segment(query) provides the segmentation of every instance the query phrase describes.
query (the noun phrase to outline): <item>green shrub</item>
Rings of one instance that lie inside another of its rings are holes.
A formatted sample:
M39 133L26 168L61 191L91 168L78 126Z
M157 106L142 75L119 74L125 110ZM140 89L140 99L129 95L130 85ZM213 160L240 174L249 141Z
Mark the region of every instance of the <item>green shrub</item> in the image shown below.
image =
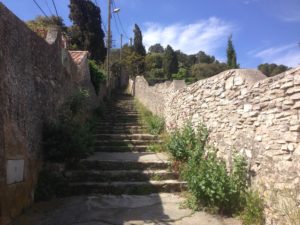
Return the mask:
M101 83L105 83L106 79L107 79L104 73L100 68L98 64L93 60L89 60L89 67L91 79L93 85L96 93L98 96L100 89L100 85Z
M191 158L200 158L204 152L204 148L208 137L208 133L207 129L203 126L199 125L196 133L189 122L188 124L184 126L182 130L177 130L170 135L169 140L168 140L166 145L168 150L171 154L175 160L185 162L189 160Z
M37 187L35 191L34 199L36 202L43 201L48 201L54 198L58 197L62 197L66 195L67 191L68 183L66 178L60 173L51 171L52 170L47 169L43 169L39 174L38 180Z
M62 162L73 163L79 160L88 156L93 153L94 139L91 129L88 125L83 125L77 122L70 120L66 120L64 121L60 121L56 123L53 123L46 125L43 136L44 136L44 154L45 160L53 162Z
M263 225L264 223L264 204L257 191L250 191L246 193L246 204L242 213L241 214L241 218L243 222L244 225Z
M44 156L46 161L55 162L62 162L73 163L79 160L88 156L93 152L94 140L91 123L86 123L85 119L84 122L81 117L83 113L82 112L85 105L85 100L88 96L87 92L83 90L79 90L79 91L70 97L63 106L62 110L59 117L58 121L45 124L43 131L43 144Z
M216 156L216 152L212 151L207 153L207 155L200 160L192 158L188 162L183 173L183 177L187 182L189 191L190 191L196 200L197 207L212 209L221 213L230 215L239 211L243 208L245 203L246 183L246 168L242 166L244 162L242 157L236 156L234 167L236 169L241 169L231 174L227 172L226 166L225 162Z

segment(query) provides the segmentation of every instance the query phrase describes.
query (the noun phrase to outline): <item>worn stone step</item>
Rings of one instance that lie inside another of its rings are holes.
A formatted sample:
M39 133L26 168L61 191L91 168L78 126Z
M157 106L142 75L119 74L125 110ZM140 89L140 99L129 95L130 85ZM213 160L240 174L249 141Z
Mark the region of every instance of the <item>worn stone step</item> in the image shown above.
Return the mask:
M96 125L96 129L102 129L119 130L134 130L145 129L146 127L142 125L139 124L135 125L115 125L111 124L110 126L108 125L98 125L100 124Z
M178 179L179 175L177 173L166 170L122 170L104 171L91 170L87 171L69 171L65 174L69 181L74 182L101 182L124 181L143 181L156 180L160 181L165 180L173 180Z
M96 152L147 152L147 150L149 146L147 145L144 145L140 146L95 146L94 148Z
M82 161L76 165L80 168L88 170L128 170L139 169L137 170L144 169L165 169L169 168L170 162L167 155L163 153L150 153L128 152L97 152L92 156Z
M72 195L98 194L112 194L116 195L127 194L144 195L154 193L172 193L184 191L186 187L186 183L181 181L175 180L165 180L163 181L150 181L128 182L86 182L70 183L70 191Z
M107 133L112 134L143 134L145 133L145 129L115 129L116 130L109 128L95 128L94 130L95 134L109 134Z
M95 142L95 146L124 146L128 147L135 146L147 145L151 144L155 142L156 143L161 143L161 141L159 140L154 140L156 141L150 140L137 140L123 139L119 141L103 140L99 140Z
M160 138L156 135L146 134L96 134L94 135L97 141L98 140L125 140L123 139L132 140L157 140Z
M138 126L141 125L137 122L121 122L115 121L111 122L107 121L98 121L100 122L96 122L96 126Z

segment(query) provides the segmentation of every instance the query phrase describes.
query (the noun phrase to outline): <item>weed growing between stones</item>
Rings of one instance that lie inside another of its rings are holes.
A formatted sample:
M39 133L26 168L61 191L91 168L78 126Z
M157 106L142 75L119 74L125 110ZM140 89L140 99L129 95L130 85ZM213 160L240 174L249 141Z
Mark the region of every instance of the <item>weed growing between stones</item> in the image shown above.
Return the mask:
M247 166L246 159L239 154L235 154L231 171L227 170L225 161L217 156L217 149L207 144L209 134L207 129L200 124L195 132L190 123L187 123L182 129L174 131L170 136L166 145L169 152L175 161L175 165L179 165L179 170L183 179L187 181L188 190L191 194L186 204L191 208L196 210L203 209L215 213L230 215L237 215L242 213L242 219L245 220L245 225L250 220L258 223L263 221L263 209L261 199L248 190L247 175ZM254 210L253 202L259 206Z
M250 191L246 193L246 204L241 214L241 218L243 222L244 225L260 225L264 224L264 213L263 215L264 205L262 200L260 197L258 192L250 190Z
M165 123L164 119L158 116L154 115L149 111L140 103L136 100L135 101L136 108L140 115L140 119L142 124L146 127L147 131L151 134L156 135L163 133L165 125Z

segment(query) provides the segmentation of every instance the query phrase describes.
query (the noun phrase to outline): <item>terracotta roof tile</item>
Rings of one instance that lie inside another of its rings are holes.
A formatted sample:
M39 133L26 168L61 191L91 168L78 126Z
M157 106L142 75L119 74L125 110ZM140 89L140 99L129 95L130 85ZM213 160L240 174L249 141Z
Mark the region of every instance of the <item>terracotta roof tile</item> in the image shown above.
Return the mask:
M80 64L85 56L88 54L88 51L69 51L70 54L72 58L76 64Z

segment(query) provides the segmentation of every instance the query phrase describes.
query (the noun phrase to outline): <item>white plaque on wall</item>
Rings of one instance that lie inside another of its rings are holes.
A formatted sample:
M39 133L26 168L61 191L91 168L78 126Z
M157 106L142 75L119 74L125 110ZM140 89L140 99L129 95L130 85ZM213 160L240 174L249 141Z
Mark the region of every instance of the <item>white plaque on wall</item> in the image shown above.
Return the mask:
M24 179L24 160L7 160L7 184L12 184L22 182Z

